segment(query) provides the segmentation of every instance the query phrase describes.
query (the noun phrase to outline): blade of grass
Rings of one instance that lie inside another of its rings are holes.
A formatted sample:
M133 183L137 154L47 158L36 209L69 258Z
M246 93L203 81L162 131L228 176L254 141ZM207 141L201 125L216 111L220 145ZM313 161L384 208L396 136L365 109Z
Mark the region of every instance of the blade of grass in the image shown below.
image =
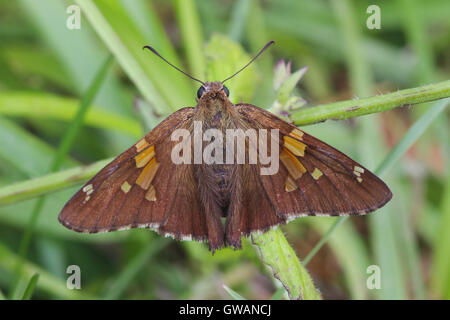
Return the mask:
M135 84L142 96L154 105L160 114L165 114L171 111L174 111L186 105L194 103L194 96L192 93L192 88L188 79L177 71L163 63L156 57L147 51L142 50L143 46L147 44L144 36L120 5L120 3L115 1L99 0L95 2L76 0L76 2L83 10L89 21L105 44L114 55L124 70ZM159 52L164 55L166 52Z
M66 71L59 62L56 56L49 53L48 51L30 44L24 45L10 45L2 48L2 58L6 60L7 65L16 65L15 69L19 69L21 73L29 77L38 76L42 78L45 81L57 86L60 89L71 92L74 91L73 85L70 79L70 75Z
M346 63L349 74L351 91L358 97L371 95L374 87L372 71L367 62L367 56L363 54L363 47L362 42L363 36L357 20L357 12L354 8L354 1L348 0L332 0L331 4L343 45ZM399 253L400 241L395 237L397 225L388 220L393 218L389 205L378 211L377 215L370 215L369 220L371 244L375 249L376 261L385 274L382 279L383 295L388 295L392 298L403 298L406 291L406 278L399 268L402 261ZM385 147L381 139L373 139L379 132L378 124L380 120L378 114L371 117L364 117L357 122L357 133L354 138L360 161L370 168L374 168L377 162L381 161L380 156L386 152ZM359 274L369 266L369 260L365 265L361 265ZM360 278L363 290L367 292L364 278ZM350 290L351 296L357 293Z
M361 44L362 36L359 27L358 29L352 1L344 0L332 0L330 3L337 20L337 25L341 38L344 55L350 78L350 87L355 94L365 97L371 95L373 83L372 77L372 73L369 66L366 61L367 56L365 55Z
M76 139L78 133L83 124L85 116L100 88L103 83L107 73L109 69L112 64L113 60L112 56L109 56L103 64L97 74L86 93L83 96L80 102L80 107L65 133L59 146L55 160L50 170L53 172L59 169L64 158L68 154L71 147L74 143Z
M446 99L441 101L435 102L433 107L427 110L410 128L402 138L389 153L373 173L381 177L390 170L401 157L419 138L423 133L446 107L449 103L450 99ZM349 218L345 216L337 219L330 229L315 246L311 251L312 255L308 254L308 263L311 259L315 255L326 242L337 227Z
M0 93L0 115L34 119L51 119L63 121L70 121L75 115L79 106L79 100L45 93L27 92L22 91L20 92L4 92ZM124 133L134 138L142 136L142 130L139 125L139 122L129 117L103 110L96 105L91 106L85 117L85 125Z
M274 293L270 299L271 300L278 300L282 299L284 294L285 294L286 291L284 287L281 287L277 289L275 293Z
M146 44L151 44L153 47L158 48L158 52L164 53L165 58L172 62L178 65L180 61L174 48L168 36L165 31L162 23L158 16L158 14L154 7L159 4L143 0L135 0L131 1L125 0L120 0L123 9L127 11L131 19L142 33L144 38L148 41Z
M314 3L320 3L319 13L320 17L316 17L308 8L304 1L290 1L289 6L287 10L279 10L280 6L272 4L266 11L266 19L269 29L294 38L293 42L299 40L310 46L315 48L314 52L320 52L322 56L325 55L332 60L339 61L346 58L345 53L346 48L342 43L342 39L334 22L334 18L328 12L334 12L327 7L327 2L322 2L314 1ZM414 65L414 59L405 59L401 49L380 40L367 37L362 40L363 54L373 67L373 71L382 78L389 79L397 83L407 84L411 76Z
M93 298L92 296L83 291L73 290L67 289L66 282L63 280L56 278L41 268L25 260L23 267L23 274L25 278L30 278L37 273L39 274L39 282L36 289L47 293L56 298L63 299L89 299ZM0 267L4 270L10 271L8 273L14 274L18 263L20 259L20 257L11 251L4 245L0 242Z
M33 275L29 281L24 292L23 297L22 295L22 300L29 300L31 297L34 291L40 275L37 272L33 274Z
M450 102L450 99L445 99L436 102L411 126L402 138L391 151L384 159L375 172L379 175L383 175L394 166L394 165L401 157L420 137L428 128L437 117L443 112Z
M427 31L428 29L422 13L423 9L426 5L421 1L413 0L401 0L398 5L401 6L401 11L402 20L408 41L409 45L411 46L418 58L417 60L417 64L414 69L414 77L417 83L423 82L428 83L435 80L434 71L434 58L430 43L427 39Z
M32 177L41 175L48 170L48 165L56 153L53 147L30 133L19 125L8 119L0 117L0 157L8 162L8 164L22 173L26 177ZM78 164L78 162L71 159L67 158L64 163L63 167L70 167ZM33 161L16 161L19 159L33 159Z
M66 20L68 16L66 12L67 6L64 2L55 2L52 0L44 0L37 2L33 0L22 0L18 1L25 12L36 28L37 33L42 41L58 58L67 71L70 76L70 81L75 85L76 89L75 94L80 96L85 93L94 78L97 67L103 63L107 53L98 46L97 39L83 27L79 30L74 31L66 28ZM102 92L99 93L97 102L100 107L117 112L127 113L126 104L121 93L119 82L116 77L108 77L105 81Z
M164 100L160 95L151 81L146 74L135 60L133 56L128 49L123 43L112 27L94 2L78 1L76 0L77 4L81 7L92 25L109 49L115 56L132 81L133 81L140 92L145 98L161 108L160 111L168 110L168 106Z
M449 249L450 239L450 176L449 174L444 190L440 206L441 210L441 215L438 233L434 240L433 246L432 269L431 275L432 279L432 286L433 294L437 295L438 298L443 299L450 299L450 251Z
M330 238L328 245L339 264L345 286L348 292L349 299L367 299L368 295L366 283L367 276L366 269L369 264L370 259L366 244L360 233L353 223L346 223L335 229ZM305 218L319 234L325 234L330 228L335 220L333 217L324 217L319 219Z
M195 1L191 0L176 0L174 3L178 25L180 31L184 46L190 71L194 77L204 80L205 74L205 61L204 52L202 48L204 40L200 22L196 7Z
M107 289L103 296L103 299L110 300L119 299L131 282L137 275L146 265L149 260L156 255L167 246L170 242L163 238L159 237L155 237L129 262L127 266L124 267L118 276Z
M155 113L154 108L150 103L145 100L137 98L136 98L134 102L134 106L139 115L139 119L142 124L142 126L146 132L150 131L152 129L161 122L164 118Z
M86 113L96 95L105 79L107 72L113 61L112 57L110 55L103 64L88 89L86 93L81 99L79 109L72 122L71 122L62 139L54 159L49 170L52 172L58 170L74 142L83 122ZM23 264L30 245L32 236L40 213L45 201L45 197L43 196L38 199L35 205L27 228L19 246L19 259L16 276L14 280L11 292L11 298L18 298L18 293L20 286L20 279L22 272Z
M234 3L232 10L230 22L228 28L228 36L233 40L239 42L242 40L243 33L246 22L247 16L249 12L251 4L252 4L252 0L239 0Z
M345 221L349 218L348 216L344 216L344 217L338 219L332 226L322 237L320 240L308 254L303 260L303 265L306 267L310 261L325 243L334 231L337 228Z
M250 8L247 16L245 19L245 34L250 46L251 52L258 52L263 45L272 39L272 35L267 32L265 17L262 7L261 1L257 0L250 1ZM273 89L273 73L274 67L272 50L267 50L263 55L258 58L258 65L260 72L258 79L258 83L256 92L252 101L256 105L266 108L275 100L275 93Z
M68 79L73 85L76 91L71 93L76 96L80 96L85 93L95 76L96 69L104 60L108 53L98 42L97 38L87 26L84 14L82 14L82 27L78 30L71 30L66 27L66 20L68 16L66 12L68 4L62 1L44 0L37 2L33 0L19 0L18 2L34 28L27 28L33 31L33 35L38 37L39 44L52 51L69 75ZM125 94L118 75L109 73L94 103L104 110L110 111L129 116L131 109L129 100ZM131 138L113 132L106 132L103 140L109 147L112 153L118 153L133 143Z
M222 284L223 289L235 300L246 300L245 298L235 291L230 288L224 284Z

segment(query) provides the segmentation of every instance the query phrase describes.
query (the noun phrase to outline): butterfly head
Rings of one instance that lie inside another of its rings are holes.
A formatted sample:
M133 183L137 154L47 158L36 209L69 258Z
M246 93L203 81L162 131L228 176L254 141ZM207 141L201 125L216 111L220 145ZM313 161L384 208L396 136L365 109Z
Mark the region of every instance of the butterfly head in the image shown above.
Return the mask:
M198 89L197 93L197 97L198 99L207 98L218 98L222 97L224 99L228 97L229 95L229 91L227 87L221 82L206 82Z

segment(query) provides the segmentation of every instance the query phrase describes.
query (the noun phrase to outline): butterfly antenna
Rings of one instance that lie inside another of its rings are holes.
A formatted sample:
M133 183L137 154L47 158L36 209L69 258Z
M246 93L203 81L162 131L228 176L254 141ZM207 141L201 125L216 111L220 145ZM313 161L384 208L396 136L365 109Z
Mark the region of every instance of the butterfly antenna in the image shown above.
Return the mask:
M228 80L232 78L242 71L247 67L255 60L271 45L275 43L273 40L271 40L260 50L258 54L251 59L247 64L235 73L229 77L222 81L222 83L223 83Z
M156 55L168 64L177 70L193 80L194 80L204 85L205 83L202 81L192 76L174 65L167 60L158 53L153 47L149 46L144 46L143 49L148 49L150 50Z

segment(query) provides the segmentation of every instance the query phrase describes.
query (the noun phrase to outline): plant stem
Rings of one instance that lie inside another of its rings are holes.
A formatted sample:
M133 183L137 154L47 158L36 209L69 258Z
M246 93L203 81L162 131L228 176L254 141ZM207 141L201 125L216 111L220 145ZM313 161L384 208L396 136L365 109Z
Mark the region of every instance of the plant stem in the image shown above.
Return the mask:
M296 125L306 125L321 122L330 119L337 120L341 120L364 115L390 110L397 107L411 105L446 98L450 96L450 79L442 82L432 84L419 87L401 90L391 93L367 98L350 100L328 104L302 109L292 114L291 118Z
M274 277L278 279L283 285L288 293L290 299L294 299L317 300L321 299L321 294L315 287L306 269L302 265L297 257L295 252L287 241L282 231L277 228L262 234L251 234L252 241L257 247L263 262L270 267L273 273Z
M101 169L114 159L112 158L108 158L94 163L87 166L81 166L49 174L36 178L17 183L0 188L0 205L4 205L14 203L32 198L76 185L81 183L87 180L93 176Z

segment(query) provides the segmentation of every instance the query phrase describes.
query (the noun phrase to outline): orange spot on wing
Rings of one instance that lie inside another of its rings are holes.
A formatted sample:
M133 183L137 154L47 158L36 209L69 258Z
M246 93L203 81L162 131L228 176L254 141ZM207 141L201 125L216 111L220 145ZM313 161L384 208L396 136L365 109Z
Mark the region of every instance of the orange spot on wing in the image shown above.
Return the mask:
M317 168L315 168L311 174L314 179L317 180L323 175L322 171L321 171Z
M147 190L149 187L153 179L160 164L156 161L156 158L153 158L145 167L137 178L136 183L144 189Z
M284 136L284 146L295 155L298 156L304 156L304 152L306 147L306 145L293 138L288 136Z
M283 149L280 155L280 159L288 171L291 176L296 180L300 178L306 171L304 167L301 163L295 156L285 149Z
M289 174L286 179L285 185L285 189L288 193L289 192L296 190L298 187L297 185L293 179Z
M156 191L153 185L150 185L150 186L148 190L145 195L145 198L149 201L156 201Z
M135 155L136 167L139 168L144 167L155 155L155 150L154 146L151 146L149 147L140 153L136 156Z
M290 133L289 135L299 140L303 140L303 135L304 135L303 131L302 131L298 129L293 129Z
M149 145L145 138L142 138L141 140L137 142L135 146L137 150L137 152L141 152L144 149L149 146Z

